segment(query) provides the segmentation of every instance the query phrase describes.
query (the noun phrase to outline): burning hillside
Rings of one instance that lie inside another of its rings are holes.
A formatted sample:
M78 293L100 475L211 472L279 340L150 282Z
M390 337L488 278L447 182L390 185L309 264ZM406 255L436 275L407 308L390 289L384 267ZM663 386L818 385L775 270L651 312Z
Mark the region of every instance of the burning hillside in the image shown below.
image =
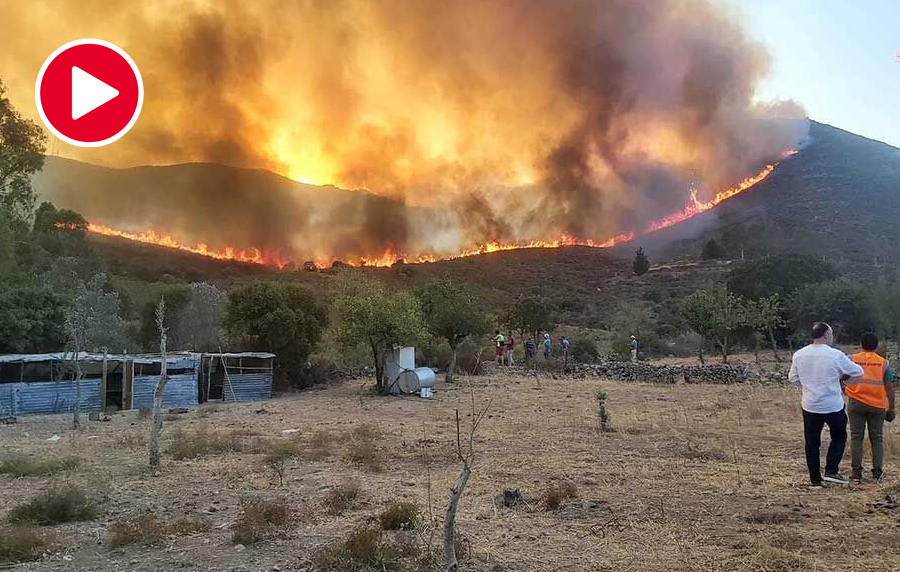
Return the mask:
M201 243L191 246L184 244L172 237L152 230L136 233L118 230L103 225L88 223L87 230L92 233L121 238L188 252L217 259L272 265L284 268L290 261L278 256L268 255L257 248L238 250L232 247L226 247L220 250L210 248L207 244ZM696 189L690 189L690 202L681 210L649 224L640 234L645 234L671 226L712 208L727 199L749 189L772 173L777 164L770 164L756 175L748 178L733 187L720 191L709 201L698 201ZM525 248L553 248L576 245L603 248L609 248L634 239L637 234L630 232L617 235L603 241L581 240L568 236L563 236L555 240L522 242L490 242L470 248L443 258L457 258L505 250ZM440 257L433 254L421 254L414 256L395 251L390 246L381 256L351 256L346 262L354 265L383 267L390 266L402 260L412 262L433 262ZM330 265L332 261L318 259L317 266ZM784 156L794 155L796 151L791 149Z
M765 52L746 38L736 21L713 0L538 0L433 2L349 0L326 3L186 1L173 11L164 4L119 2L111 19L97 19L78 4L39 0L22 11L11 5L0 26L8 45L33 45L36 64L21 56L7 59L31 69L65 37L76 35L110 38L127 50L144 72L146 97L141 119L125 139L105 149L62 149L63 154L116 167L115 171L81 169L82 178L48 172L36 184L48 200L83 213L93 223L155 241L177 236L177 245L209 253L269 261L332 260L383 263L402 257L411 261L498 248L563 244L607 244L682 220L709 208L764 175L759 171L799 145L808 128L802 110L791 102L757 102L754 90L769 66ZM119 169L126 165L179 163L202 161L254 170L197 164L160 168ZM34 22L34 10L42 6L55 17ZM349 193L313 182L366 191ZM260 168L281 173L290 180L261 173Z

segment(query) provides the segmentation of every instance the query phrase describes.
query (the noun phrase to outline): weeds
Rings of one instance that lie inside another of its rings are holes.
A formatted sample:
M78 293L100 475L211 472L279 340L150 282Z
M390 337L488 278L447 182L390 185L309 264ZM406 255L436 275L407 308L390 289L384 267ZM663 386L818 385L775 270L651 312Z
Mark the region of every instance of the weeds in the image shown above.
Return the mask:
M17 477L51 475L60 472L74 469L79 465L80 461L77 457L69 457L57 459L51 459L40 461L21 456L17 456L8 458L0 463L0 474L7 474Z
M254 499L244 503L241 513L232 527L233 534L232 539L233 543L247 545L259 542L271 536L280 527L284 526L290 521L291 513L286 503L280 500L273 501L261 499Z
M417 506L411 503L395 502L386 508L378 517L381 527L385 530L390 530L411 529L418 523L419 517L419 510Z
M383 540L382 530L374 526L364 525L352 531L344 541L326 546L315 554L313 558L313 569L322 572L353 571L368 569L386 569L388 563L400 557L400 551Z
M310 451L309 455L312 460L321 460L333 455L333 447L337 437L329 431L321 430L317 430L312 436L310 440Z
M34 528L26 526L5 526L0 528L0 563L12 563L38 560L49 544L46 536Z
M596 390L595 394L595 398L597 401L597 410L599 421L599 425L601 432L607 432L610 428L610 415L607 407L608 391L604 388L601 387Z
M51 490L13 509L9 515L9 521L17 523L30 523L38 525L49 525L67 522L91 520L97 517L97 508L94 502L86 496L81 489L73 485L66 485Z
M576 499L578 496L577 486L569 480L564 482L553 484L547 490L544 497L545 505L547 511L556 511L566 500Z
M282 440L271 445L264 459L264 464L274 472L279 480L279 485L283 487L283 482L286 470L288 460L297 457L300 452L296 443L291 441Z
M239 448L234 440L227 435L211 432L204 428L193 431L187 431L177 427L172 433L172 439L168 451L175 460L195 459L210 454L233 451Z
M361 424L348 433L345 451L345 456L348 461L357 464L364 465L375 471L381 470L381 455L375 443L377 433L374 427L369 424Z
M341 484L329 491L324 500L324 505L329 513L335 515L339 515L350 508L354 504L360 493L360 485L354 482Z
M190 517L177 520L167 525L162 523L153 513L145 513L139 515L120 519L114 522L110 528L112 535L110 542L111 546L118 547L133 544L156 544L160 542L167 536L183 536L211 530L211 523L205 519Z

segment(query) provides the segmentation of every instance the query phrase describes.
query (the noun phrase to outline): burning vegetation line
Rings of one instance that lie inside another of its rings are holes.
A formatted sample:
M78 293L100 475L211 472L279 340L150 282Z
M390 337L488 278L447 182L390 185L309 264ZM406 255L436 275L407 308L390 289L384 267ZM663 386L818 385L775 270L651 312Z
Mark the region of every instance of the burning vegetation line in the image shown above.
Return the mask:
M696 188L691 188L688 202L683 209L649 224L637 235L633 232L622 233L602 241L584 240L565 235L553 240L544 241L510 242L492 241L443 258L452 259L506 250L533 248L556 248L564 246L584 246L598 248L608 248L634 240L637 236L660 230L672 226L711 209L722 202L747 190L766 178L773 172L778 162L765 166L760 172L727 189L718 192L708 201L699 200ZM268 256L257 248L239 250L231 247L216 250L203 243L190 246L180 242L171 236L148 230L138 233L118 230L104 225L88 223L85 230L92 233L122 238L133 241L165 247L222 260L231 260L248 263L273 265L283 268L288 262L280 258ZM410 257L388 248L381 256L361 256L350 262L358 265L382 267L390 266L401 260L412 262L433 262L441 258L430 254ZM782 153L785 157L796 154L796 149Z

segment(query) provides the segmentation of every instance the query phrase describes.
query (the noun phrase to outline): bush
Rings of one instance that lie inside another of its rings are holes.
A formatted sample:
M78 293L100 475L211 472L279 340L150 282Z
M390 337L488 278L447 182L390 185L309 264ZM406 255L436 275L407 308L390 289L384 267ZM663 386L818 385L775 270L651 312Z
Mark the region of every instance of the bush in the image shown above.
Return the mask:
M577 498L577 488L575 484L569 481L554 484L550 486L545 493L545 505L547 511L553 511L558 509L565 501Z
M118 547L133 544L155 544L161 542L167 535L178 536L184 536L200 532L211 530L211 523L205 519L192 517L179 519L167 525L163 524L153 513L144 513L139 515L122 518L115 521L109 528L112 535L110 542L111 546Z
M311 358L299 372L297 376L289 379L290 386L295 389L303 389L318 385L322 385L339 381L345 374L335 361L326 357L316 356Z
M350 462L367 466L373 470L380 470L381 456L375 442L378 433L376 428L372 425L367 423L362 423L348 433L345 454L346 459Z
M324 500L324 505L329 513L335 515L339 515L350 508L354 504L360 493L360 487L358 483L352 482L347 482L339 485L329 491Z
M79 458L70 457L40 461L35 460L22 456L14 456L0 462L0 474L9 474L15 477L49 475L63 471L74 469L80 462Z
M574 360L583 363L592 363L596 361L599 355L596 344L592 339L586 338L577 338L572 342L570 352Z
M227 435L208 431L207 429L203 428L192 431L188 431L178 428L172 432L172 439L168 451L175 460L195 459L209 454L233 451L239 449L234 439Z
M38 560L49 544L45 535L33 528L25 526L5 526L0 528L0 563L12 563Z
M375 569L379 570L386 569L389 562L399 557L401 552L383 540L383 532L377 527L364 525L353 530L344 542L329 545L317 552L313 558L313 569L322 572L335 572L339 571L354 572L361 570ZM407 555L412 551L404 550Z
M309 457L314 460L320 460L332 455L334 444L338 437L326 430L316 430L313 434L310 440L310 448Z
M137 543L144 544L154 544L159 542L165 537L165 528L153 513L146 513L135 516L122 518L113 522L109 529L112 535L110 546L119 547Z
M286 465L288 460L293 458L299 456L300 450L295 442L285 440L281 440L271 445L264 459L264 464L272 470L279 479L279 484L282 485L286 470Z
M271 536L278 528L287 524L291 518L291 512L284 500L271 501L262 499L254 499L244 503L242 510L236 521L232 526L232 543L245 545L257 543Z
M410 529L415 527L419 519L419 510L417 506L411 503L399 502L395 502L386 508L378 517L382 528L385 530L391 530Z
M49 525L75 521L93 520L97 515L97 509L95 503L85 495L81 489L73 485L65 485L51 490L13 509L9 515L9 520L15 523L24 522L40 525Z

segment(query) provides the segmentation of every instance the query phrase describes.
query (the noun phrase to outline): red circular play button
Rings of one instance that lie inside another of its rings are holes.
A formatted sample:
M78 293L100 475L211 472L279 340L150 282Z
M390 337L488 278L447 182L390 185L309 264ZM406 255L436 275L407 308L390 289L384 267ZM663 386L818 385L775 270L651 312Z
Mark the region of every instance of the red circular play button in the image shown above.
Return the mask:
M136 64L122 49L108 42L95 39L82 39L65 44L52 53L42 66L37 79L35 93L38 111L46 126L59 138L74 145L84 147L98 147L114 142L125 134L137 120L141 110L143 99L143 83Z

